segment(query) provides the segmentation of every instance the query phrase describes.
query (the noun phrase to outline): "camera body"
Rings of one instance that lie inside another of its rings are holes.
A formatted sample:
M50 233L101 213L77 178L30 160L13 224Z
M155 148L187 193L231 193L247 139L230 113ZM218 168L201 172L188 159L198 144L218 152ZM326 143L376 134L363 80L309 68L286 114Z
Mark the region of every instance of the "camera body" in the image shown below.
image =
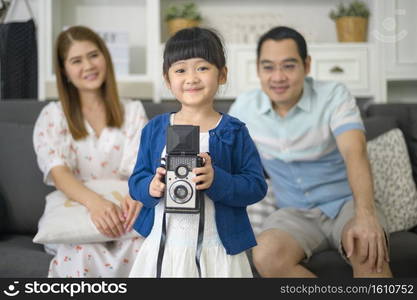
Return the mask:
M204 195L202 191L196 190L196 183L191 180L196 176L192 171L194 168L203 166L203 159L198 156L199 150L199 127L190 125L170 125L167 131L167 154L165 158L166 167L165 184L166 182L165 199L165 211L169 213L200 213L200 208L201 200Z

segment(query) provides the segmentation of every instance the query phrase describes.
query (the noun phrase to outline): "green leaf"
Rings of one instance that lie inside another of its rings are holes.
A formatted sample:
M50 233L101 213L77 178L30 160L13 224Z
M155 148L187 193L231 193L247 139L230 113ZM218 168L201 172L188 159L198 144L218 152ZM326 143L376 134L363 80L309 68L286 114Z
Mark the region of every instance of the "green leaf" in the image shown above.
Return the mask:
M335 20L341 17L350 16L352 16L368 18L370 14L370 12L365 2L357 0L355 0L349 4L340 3L336 6L336 8L330 11L329 16L332 20Z
M173 4L168 7L168 8L165 13L165 20L167 21L178 18L182 18L194 20L198 20L198 21L202 19L201 15L195 3L191 2L185 2L187 3Z

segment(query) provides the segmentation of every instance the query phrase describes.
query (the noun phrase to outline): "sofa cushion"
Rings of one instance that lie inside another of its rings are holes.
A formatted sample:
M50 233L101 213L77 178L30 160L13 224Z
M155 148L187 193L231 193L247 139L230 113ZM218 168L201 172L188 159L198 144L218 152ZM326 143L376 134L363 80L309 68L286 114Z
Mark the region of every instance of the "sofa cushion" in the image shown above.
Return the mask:
M0 122L34 124L43 107L51 101L38 101L23 99L13 99L15 100L0 101Z
M5 230L6 222L6 206L4 198L0 193L0 233L1 233Z
M376 201L380 203L381 207L387 218L389 232L391 232L410 229L417 224L417 193L415 184L413 180L409 156L403 135L400 129L393 129L368 142L367 147L374 181L375 197Z
M0 239L0 278L45 278L47 275L49 266L52 256L45 252L43 246L32 243L32 237L27 235L2 235Z
M417 234L409 232L396 232L390 235L390 267L395 278L415 278L417 275L417 256L415 252L417 248ZM313 256L306 265L306 267L321 278L352 278L352 269L342 258L338 252L333 250L328 250L319 253Z
M6 217L7 219L5 231L12 233L36 233L38 221L43 211L45 200L45 195L52 190L45 185L42 180L42 175L37 165L36 157L33 148L32 139L33 125L28 124L6 123L0 123L0 139L1 143L0 152L1 163L0 172L0 194L4 197L6 209Z
M398 123L396 119L397 118L391 117L379 116L375 116L373 117L365 118L364 121L364 125L366 130L365 132L367 141L369 141L391 130L391 129L398 128Z

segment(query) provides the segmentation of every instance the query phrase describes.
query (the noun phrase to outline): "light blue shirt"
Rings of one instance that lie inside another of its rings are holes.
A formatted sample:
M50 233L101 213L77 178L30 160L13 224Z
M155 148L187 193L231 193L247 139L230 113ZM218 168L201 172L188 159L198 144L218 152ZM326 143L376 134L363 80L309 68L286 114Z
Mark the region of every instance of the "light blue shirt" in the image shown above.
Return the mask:
M238 97L231 107L229 113L245 122L254 141L260 153L265 170L271 178L273 190L277 198L277 206L282 207L293 207L304 209L320 208L325 214L332 218L336 216L345 202L352 199L352 192L349 185L344 161L337 147L335 137L346 131L355 129L365 130L354 98L343 84L335 82L316 81L308 77L304 80L304 87L302 96L295 106L289 111L285 117L280 117L274 110L268 97L262 90L258 89L245 93Z

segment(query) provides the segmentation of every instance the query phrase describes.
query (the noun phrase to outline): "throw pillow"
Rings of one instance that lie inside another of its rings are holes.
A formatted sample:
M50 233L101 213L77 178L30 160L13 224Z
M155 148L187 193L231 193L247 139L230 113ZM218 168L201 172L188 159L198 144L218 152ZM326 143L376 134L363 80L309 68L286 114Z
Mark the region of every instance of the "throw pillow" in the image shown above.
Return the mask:
M268 188L266 196L260 201L247 207L248 216L252 226L253 232L254 230L255 236L261 232L262 225L265 219L277 209L276 204L276 199L273 193L271 183L269 179L267 179Z
M367 143L368 154L374 179L375 199L380 205L387 219L388 227L389 232L408 230L417 224L417 193L415 184L412 175L412 171L409 157L404 137L400 129L393 129L381 135Z
M60 191L55 191L46 196L46 204L44 213L39 222L38 231L33 240L35 243L46 244L73 243L87 243L108 241L114 239L100 233L90 218L87 208L79 203L69 199ZM122 198L128 195L128 185L126 181L114 180L93 180L85 183L87 187L103 196L104 198L113 202L119 205ZM118 239L130 238L137 236L136 232L133 230Z

